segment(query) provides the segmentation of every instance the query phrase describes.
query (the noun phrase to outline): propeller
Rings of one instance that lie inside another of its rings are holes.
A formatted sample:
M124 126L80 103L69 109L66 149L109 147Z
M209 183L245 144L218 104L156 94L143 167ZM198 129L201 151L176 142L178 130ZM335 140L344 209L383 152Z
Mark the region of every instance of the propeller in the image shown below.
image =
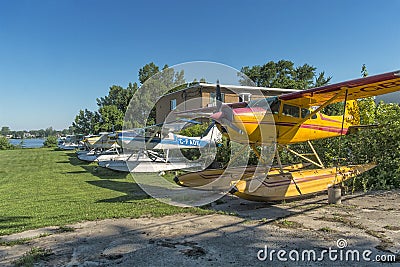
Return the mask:
M215 121L219 121L222 125L225 125L232 129L240 134L243 134L243 131L235 125L234 125L232 121L233 119L233 112L231 108L227 106L223 106L222 101L222 95L219 80L217 80L216 91L216 108L217 112L212 115L211 117L213 120L213 124L215 124Z

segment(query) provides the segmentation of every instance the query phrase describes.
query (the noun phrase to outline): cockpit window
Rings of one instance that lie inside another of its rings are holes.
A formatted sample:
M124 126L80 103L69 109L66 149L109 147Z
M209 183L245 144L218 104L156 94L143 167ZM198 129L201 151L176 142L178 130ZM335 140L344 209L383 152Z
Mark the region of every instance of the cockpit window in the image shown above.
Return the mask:
M280 103L280 102L277 97L273 97L275 98L271 98L267 99L267 101L270 107L272 114L277 114L279 113Z
M282 115L294 117L299 118L300 116L300 108L298 106L294 106L286 104L283 105Z
M279 112L280 102L278 98L279 97L270 97L266 98L260 99L250 101L248 104L249 107L260 107L265 109L268 110L267 106L268 104L270 109L272 113L273 114L278 114Z

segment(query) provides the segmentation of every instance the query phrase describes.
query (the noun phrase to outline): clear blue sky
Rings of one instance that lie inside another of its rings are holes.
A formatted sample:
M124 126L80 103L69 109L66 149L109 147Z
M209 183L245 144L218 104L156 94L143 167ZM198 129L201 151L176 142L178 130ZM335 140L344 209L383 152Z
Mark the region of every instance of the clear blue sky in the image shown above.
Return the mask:
M14 1L0 0L0 126L9 126L13 130L45 128L51 126L57 129L69 127L80 108L97 109L95 99L107 94L110 86L114 84L126 87L128 83L137 81L138 71L143 65L152 61L161 66L165 64L172 65L195 60L208 60L226 64L238 69L247 65L251 66L282 59L292 60L296 65L307 63L333 77L332 83L360 77L361 64L366 64L370 75L400 69L400 30L398 14L400 7L400 0L370 1L340 0L226 1L121 1L84 0Z

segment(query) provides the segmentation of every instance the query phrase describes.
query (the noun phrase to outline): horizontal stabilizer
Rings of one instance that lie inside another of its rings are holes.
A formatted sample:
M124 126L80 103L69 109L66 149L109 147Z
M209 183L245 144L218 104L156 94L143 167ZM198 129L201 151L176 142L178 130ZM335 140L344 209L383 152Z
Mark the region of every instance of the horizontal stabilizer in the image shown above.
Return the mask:
M383 125L375 124L370 124L368 125L353 125L348 127L348 131L347 134L352 134L359 131L359 130L366 129L377 128L382 126Z

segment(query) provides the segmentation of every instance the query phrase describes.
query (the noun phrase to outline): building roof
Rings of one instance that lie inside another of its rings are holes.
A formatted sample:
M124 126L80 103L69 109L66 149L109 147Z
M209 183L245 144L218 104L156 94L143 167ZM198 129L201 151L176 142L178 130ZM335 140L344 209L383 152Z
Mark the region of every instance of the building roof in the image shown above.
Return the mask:
M264 94L271 96L281 95L281 94L297 92L302 91L302 90L295 89L273 88L264 87L248 86L232 85L228 85L220 84L221 89L223 89L224 88L237 93L257 93L255 92L260 91ZM217 85L218 84L204 83L197 83L195 84L187 87L164 95L164 96L172 94L186 90L194 88L200 88L215 89Z
M277 94L289 93L294 92L303 91L301 90L293 89L273 88L263 87L249 86L229 85L220 84L220 87L228 89L232 91L241 91L239 90L248 91L254 91L259 90L263 92L269 92ZM217 85L218 84L199 83L199 86L204 88L208 88L215 89Z

